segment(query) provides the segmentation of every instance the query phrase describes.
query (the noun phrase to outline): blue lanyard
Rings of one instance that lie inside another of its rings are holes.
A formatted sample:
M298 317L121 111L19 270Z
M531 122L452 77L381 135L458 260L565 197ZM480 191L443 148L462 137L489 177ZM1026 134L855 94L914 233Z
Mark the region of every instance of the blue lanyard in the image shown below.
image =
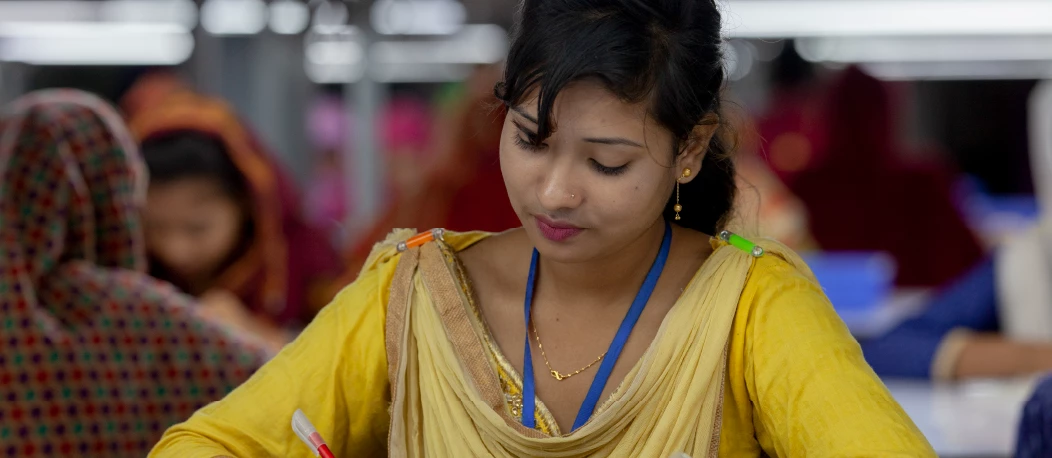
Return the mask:
M652 293L662 272L669 253L671 241L671 227L667 222L660 250L630 308L622 322L601 364L577 415L572 430L576 430L585 424L592 415L607 384L613 369L629 337ZM536 428L535 411L535 402L536 390L529 331L537 265L539 255L535 248L532 255L524 303L526 329L526 337L524 355L522 414L522 424L529 428Z

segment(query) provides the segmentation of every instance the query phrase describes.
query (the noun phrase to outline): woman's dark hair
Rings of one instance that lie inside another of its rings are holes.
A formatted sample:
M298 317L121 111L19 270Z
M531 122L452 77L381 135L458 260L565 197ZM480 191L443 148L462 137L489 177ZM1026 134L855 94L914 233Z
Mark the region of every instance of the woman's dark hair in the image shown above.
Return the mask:
M166 183L189 178L205 178L215 180L229 197L240 203L245 203L249 198L249 188L244 176L231 159L223 142L214 136L194 131L177 131L149 138L144 141L141 148L150 176L151 183Z
M621 100L629 103L648 102L650 115L674 135L676 146L673 155L679 154L695 127L703 123L707 115L721 113L720 93L724 83L720 13L714 0L524 0L508 57L504 80L496 86L495 93L506 105L517 106L535 89L539 89L537 137L530 139L539 144L552 134L551 111L556 97L569 83L583 79L596 79ZM731 150L722 123L709 145L698 176L688 184L682 185L681 198L684 208L680 225L710 234L721 230L732 209L736 191L734 166L730 156ZM674 192L663 211L666 220L673 220Z

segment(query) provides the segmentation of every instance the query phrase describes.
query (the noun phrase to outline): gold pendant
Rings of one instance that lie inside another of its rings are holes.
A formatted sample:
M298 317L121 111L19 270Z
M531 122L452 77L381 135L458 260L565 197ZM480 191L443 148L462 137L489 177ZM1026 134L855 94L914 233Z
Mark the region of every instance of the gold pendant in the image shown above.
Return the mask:
M551 369L550 373L557 381L561 381L567 378L556 371Z

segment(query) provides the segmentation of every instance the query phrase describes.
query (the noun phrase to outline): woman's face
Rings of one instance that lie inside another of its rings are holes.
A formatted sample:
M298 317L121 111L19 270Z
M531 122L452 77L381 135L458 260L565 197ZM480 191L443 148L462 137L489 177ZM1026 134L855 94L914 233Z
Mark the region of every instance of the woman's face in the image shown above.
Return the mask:
M237 201L230 197L214 178L185 178L163 183L152 183L149 188L144 216L148 250L157 261L184 281L199 282L215 274L238 246L243 233L244 215Z
M682 171L683 157L674 158L675 142L670 132L648 116L645 104L626 104L597 83L585 81L567 86L556 99L551 118L555 132L537 149L528 140L537 131L536 92L529 95L524 103L509 110L501 137L501 167L511 202L531 240L544 256L564 262L581 262L607 255L631 244L661 221L663 210Z

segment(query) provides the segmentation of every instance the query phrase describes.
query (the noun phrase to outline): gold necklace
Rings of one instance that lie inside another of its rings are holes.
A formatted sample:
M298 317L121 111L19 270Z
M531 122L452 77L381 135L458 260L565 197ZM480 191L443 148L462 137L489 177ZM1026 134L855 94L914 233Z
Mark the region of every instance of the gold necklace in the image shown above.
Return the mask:
M606 356L607 352L605 352L589 364L571 373L563 374L553 369L548 360L544 351L536 326L531 317L531 323L534 335L541 353L543 360L549 371L550 375L558 381L562 381L571 377L579 374L600 362Z

